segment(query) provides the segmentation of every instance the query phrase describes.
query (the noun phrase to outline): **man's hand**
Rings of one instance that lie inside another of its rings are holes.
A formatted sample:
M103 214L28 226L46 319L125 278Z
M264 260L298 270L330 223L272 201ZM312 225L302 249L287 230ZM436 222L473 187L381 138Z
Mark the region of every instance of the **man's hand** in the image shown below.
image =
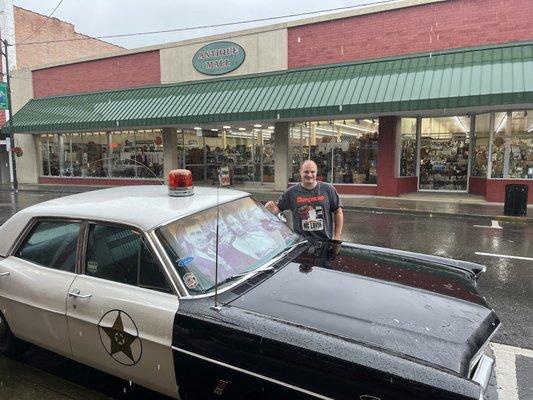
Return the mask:
M280 213L280 211L277 205L274 201L268 201L265 205L265 206L268 210L274 214L276 214Z

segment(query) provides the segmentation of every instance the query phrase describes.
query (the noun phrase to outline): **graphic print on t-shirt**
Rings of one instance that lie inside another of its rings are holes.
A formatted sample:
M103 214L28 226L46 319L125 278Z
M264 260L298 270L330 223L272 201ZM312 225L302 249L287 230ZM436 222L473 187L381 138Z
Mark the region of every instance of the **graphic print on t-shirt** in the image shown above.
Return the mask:
M298 206L297 210L299 219L302 221L302 227L303 231L321 231L324 229L323 210L323 206L319 203L325 201L325 196L323 195L309 197L299 196L295 199Z

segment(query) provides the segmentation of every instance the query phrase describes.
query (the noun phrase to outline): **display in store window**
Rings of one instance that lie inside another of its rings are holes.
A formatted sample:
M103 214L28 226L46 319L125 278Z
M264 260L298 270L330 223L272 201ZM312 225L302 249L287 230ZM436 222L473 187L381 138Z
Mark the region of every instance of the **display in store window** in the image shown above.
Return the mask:
M492 155L492 172L491 176L494 178L505 178L528 179L529 169L533 167L533 122L528 114L532 111L513 111L515 112L495 113L495 117L496 125L494 135Z
M420 145L420 167L419 188L423 190L464 191L468 188L467 182L470 138L470 134L466 128L470 124L469 117L456 117L428 118L422 119L422 135Z
M400 176L405 177L416 176L417 140L417 136L416 132L417 122L417 118L402 118L401 121L400 144L401 147L400 152Z

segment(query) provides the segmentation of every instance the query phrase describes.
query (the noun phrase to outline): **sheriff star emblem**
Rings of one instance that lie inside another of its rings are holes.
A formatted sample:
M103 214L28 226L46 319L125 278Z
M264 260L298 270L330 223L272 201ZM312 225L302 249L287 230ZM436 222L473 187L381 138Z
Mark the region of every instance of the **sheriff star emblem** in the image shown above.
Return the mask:
M100 338L103 345L107 353L117 362L124 365L131 366L138 363L142 354L142 343L139 337L137 326L129 315L121 310L111 310L102 317L98 325Z

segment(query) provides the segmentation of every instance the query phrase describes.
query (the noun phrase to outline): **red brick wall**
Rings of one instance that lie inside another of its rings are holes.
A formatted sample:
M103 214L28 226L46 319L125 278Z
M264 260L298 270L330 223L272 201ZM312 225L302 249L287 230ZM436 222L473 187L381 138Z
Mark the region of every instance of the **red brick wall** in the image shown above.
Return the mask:
M50 42L43 44L21 44L17 46L17 67L19 68L35 66L77 58L115 52L124 48L103 41L85 36L76 32L74 25L54 18L49 18L43 26L43 23L48 17L16 6L14 6L15 39L17 43ZM71 41L57 42L52 41L63 39L84 39Z
M378 180L377 195L382 196L398 196L398 186L397 178L395 178L395 140L396 128L398 117L379 117L379 124L378 149L378 157L377 172Z
M154 84L160 84L161 80L160 73L160 63L159 50L133 54L47 68L33 71L33 86L35 98L57 95L75 93L100 91Z
M517 184L528 185L528 204L533 204L533 180L521 180L515 179L511 180L499 179L488 179L486 182L486 200L490 202L505 202L505 186L508 184Z
M469 182L469 193L480 195L485 197L486 195L486 189L487 179L485 178L474 177L470 177Z
M418 181L418 177L403 177L401 178L397 178L397 186L398 190L397 193L398 195L408 193L416 192L417 190Z
M288 60L289 68L377 58L413 53L528 40L533 40L533 0L452 0L450 1L423 5L301 26L290 28L288 32Z

